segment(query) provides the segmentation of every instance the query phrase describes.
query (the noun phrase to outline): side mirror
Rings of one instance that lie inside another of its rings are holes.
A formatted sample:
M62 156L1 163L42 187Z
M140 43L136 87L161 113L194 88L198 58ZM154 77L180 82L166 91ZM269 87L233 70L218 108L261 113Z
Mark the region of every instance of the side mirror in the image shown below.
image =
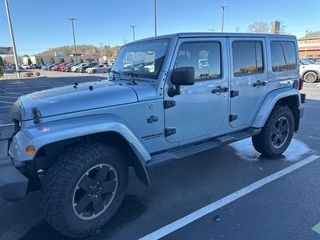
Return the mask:
M183 85L193 85L194 83L194 68L192 67L182 67L180 68L174 69L172 75L171 79L171 83L175 85L175 88L172 87L168 89L168 96L173 97L176 95L180 95L180 86Z
M180 67L182 68L177 68L173 70L172 76L171 79L171 83L177 85L193 85L194 83L194 68L192 67Z

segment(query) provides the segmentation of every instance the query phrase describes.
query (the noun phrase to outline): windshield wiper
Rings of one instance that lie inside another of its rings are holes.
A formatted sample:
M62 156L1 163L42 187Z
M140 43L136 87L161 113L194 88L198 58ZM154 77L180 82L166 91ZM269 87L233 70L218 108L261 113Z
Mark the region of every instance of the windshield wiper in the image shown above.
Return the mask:
M137 84L133 77L137 77L139 75L136 73L134 73L130 71L126 71L123 73L130 76L132 85L137 85Z

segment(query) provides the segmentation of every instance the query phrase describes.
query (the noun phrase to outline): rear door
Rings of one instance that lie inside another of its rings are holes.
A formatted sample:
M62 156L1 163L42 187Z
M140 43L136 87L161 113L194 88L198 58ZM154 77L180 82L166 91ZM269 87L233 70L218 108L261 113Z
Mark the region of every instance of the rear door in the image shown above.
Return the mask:
M231 127L236 128L245 128L251 125L267 93L267 67L265 38L255 37L257 38L245 38L241 39L237 38L229 38L230 59L231 87L230 97L231 101L229 119Z

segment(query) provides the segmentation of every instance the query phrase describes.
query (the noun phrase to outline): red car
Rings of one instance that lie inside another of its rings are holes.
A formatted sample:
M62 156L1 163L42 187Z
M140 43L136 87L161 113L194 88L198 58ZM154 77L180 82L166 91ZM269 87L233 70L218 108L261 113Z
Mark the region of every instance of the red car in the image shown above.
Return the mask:
M59 66L58 71L64 71L66 67L70 66L71 65L73 64L71 63L67 63L67 64Z
M59 70L61 66L64 66L69 63L60 63L62 64L57 64L59 65L54 66L53 70L55 71L59 71Z

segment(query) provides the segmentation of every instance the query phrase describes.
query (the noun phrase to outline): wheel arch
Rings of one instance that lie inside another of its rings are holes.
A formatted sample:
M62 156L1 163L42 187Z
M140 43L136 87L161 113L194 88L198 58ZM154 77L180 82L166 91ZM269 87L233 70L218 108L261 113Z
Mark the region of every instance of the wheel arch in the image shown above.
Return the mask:
M83 119L82 124L77 124L71 120L67 120L67 122L61 121L58 123L51 123L43 124L42 129L51 129L48 132L36 131L38 129L29 128L19 132L14 136L9 152L12 157L17 161L26 161L30 167L30 171L36 172L39 169L48 167L46 162L50 162L63 152L69 146L76 143L98 142L112 145L118 148L125 155L128 165L133 167L139 180L148 186L150 182L148 174L145 166L147 161L151 159L150 155L147 150L139 140L132 132L128 126L115 116L113 118L105 119L105 118L90 120L86 118ZM36 146L37 151L33 154L29 155L23 151L28 145Z
M41 147L35 157L35 165L40 166L42 165L41 161L43 161L43 156L47 157L50 159L54 159L65 151L66 148L74 144L85 143L101 143L112 146L116 148L123 154L125 161L126 165L133 167L137 177L140 181L146 185L150 184L149 176L147 171L143 160L135 146L127 141L124 136L114 131L109 131L107 132L100 132L92 134L85 135L74 138L63 140L56 142L50 143ZM36 167L35 169L40 168Z
M292 89L285 91L281 89L280 89L269 93L265 99L252 125L252 127L261 128L264 126L271 112L275 105L277 105L286 106L290 108L293 113L295 122L294 131L298 131L299 127L300 117L300 102L301 102L299 93L296 89Z

